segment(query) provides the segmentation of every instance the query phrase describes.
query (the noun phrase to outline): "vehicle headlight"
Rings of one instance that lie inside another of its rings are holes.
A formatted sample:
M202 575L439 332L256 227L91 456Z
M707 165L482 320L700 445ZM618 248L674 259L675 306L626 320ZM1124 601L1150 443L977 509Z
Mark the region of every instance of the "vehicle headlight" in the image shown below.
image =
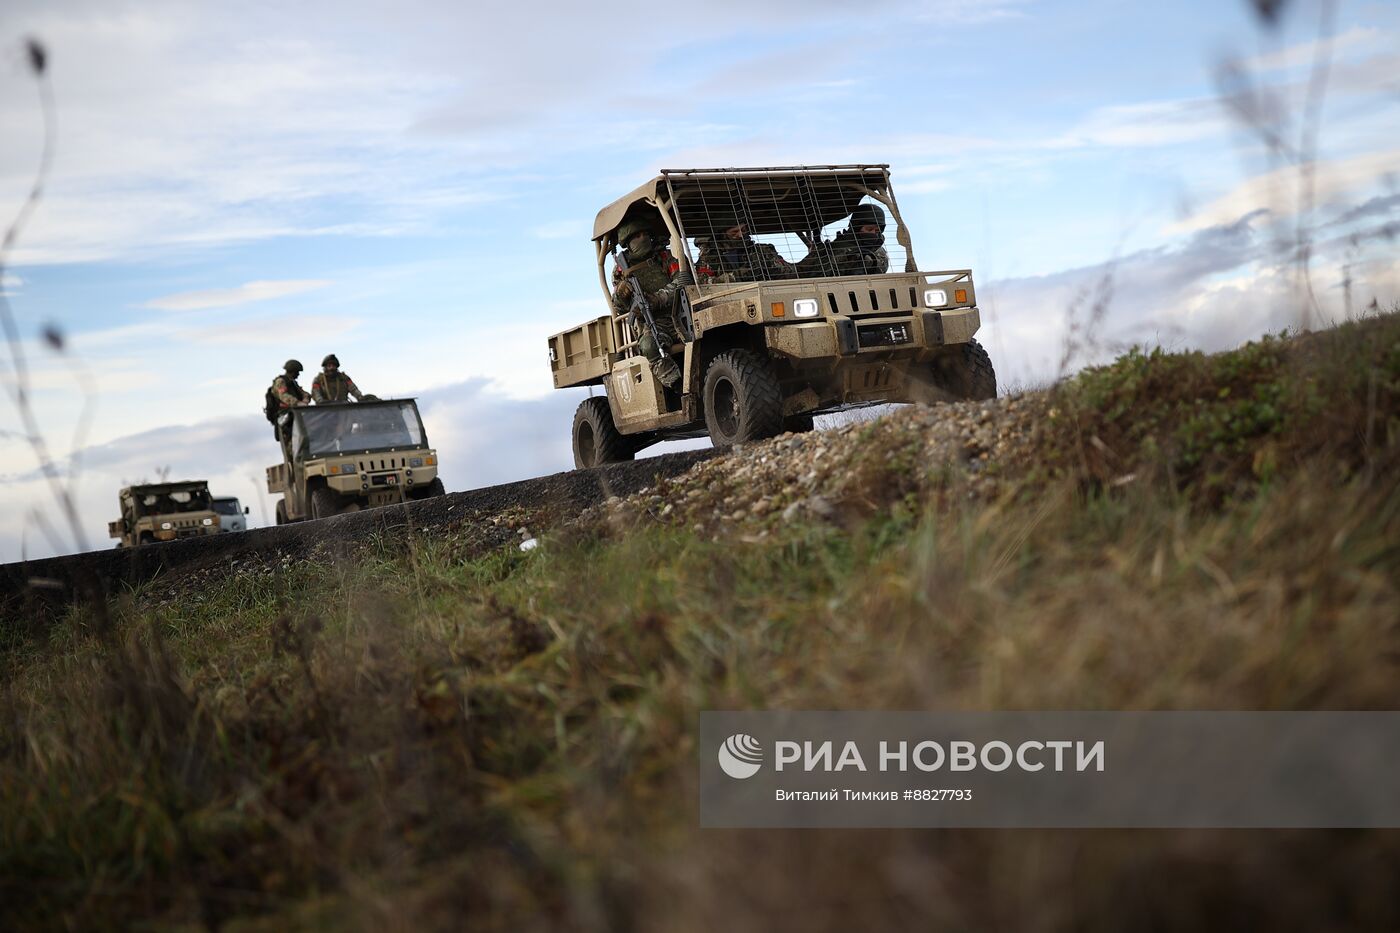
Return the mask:
M160 530L171 530L173 526L171 522L162 522L160 526Z
M947 294L945 290L941 289L928 289L924 291L924 304L929 307L940 307L947 304Z
M814 299L796 299L793 304L794 317L801 318L809 318L818 316L819 310L817 301Z
M423 464L423 459L420 457L416 457L409 460L409 465L412 467L421 467Z
M352 463L345 463L340 465L340 472L343 474L356 474L356 465Z
M202 521L203 526L209 526L213 524L213 519L205 517Z

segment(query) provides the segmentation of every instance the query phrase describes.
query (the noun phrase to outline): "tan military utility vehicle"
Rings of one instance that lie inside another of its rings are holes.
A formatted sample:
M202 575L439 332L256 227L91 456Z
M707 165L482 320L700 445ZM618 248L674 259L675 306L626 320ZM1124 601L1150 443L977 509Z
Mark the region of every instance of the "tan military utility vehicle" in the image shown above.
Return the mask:
M632 458L638 450L661 440L709 435L717 446L750 441L792 430L810 430L813 415L865 404L995 397L997 380L989 357L973 337L981 324L971 270L920 271L893 193L886 164L771 168L667 170L598 213L592 233L608 314L548 338L554 387L603 386L606 396L584 399L574 418L573 449L577 467ZM674 388L666 387L638 348L643 333L657 333L633 297L625 315L612 312L615 284L627 277L618 231L639 221L655 232L683 286L669 312L681 340L667 348L682 377Z
M284 428L283 463L267 468L267 491L284 495L276 504L276 524L330 516L343 512L442 495L445 491L437 472L437 452L430 448L414 399L392 399L353 403L327 403L285 410L278 418Z
M206 480L134 485L121 489L119 495L121 519L109 523L109 536L118 539L117 547L128 547L218 533L220 529L220 516L213 510Z

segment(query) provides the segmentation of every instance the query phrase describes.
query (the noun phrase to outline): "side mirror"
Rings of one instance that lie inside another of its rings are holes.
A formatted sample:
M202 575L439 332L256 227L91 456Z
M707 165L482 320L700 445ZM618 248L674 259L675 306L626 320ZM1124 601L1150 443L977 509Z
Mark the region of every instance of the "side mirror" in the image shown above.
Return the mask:
M244 510L243 514L248 515L250 514L250 507L245 507Z

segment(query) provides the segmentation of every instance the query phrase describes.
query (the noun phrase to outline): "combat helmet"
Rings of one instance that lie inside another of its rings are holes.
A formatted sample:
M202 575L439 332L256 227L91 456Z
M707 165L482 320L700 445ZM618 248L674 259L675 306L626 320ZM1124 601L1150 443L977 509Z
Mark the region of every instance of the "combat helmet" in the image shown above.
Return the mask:
M324 367L333 364L338 367L340 363L337 356L332 353L323 358L321 365Z
M302 372L304 368L298 360L294 359L289 359L284 364L284 372L292 373L294 376Z
M851 215L850 226L854 229L864 225L873 224L883 229L886 222L885 212L879 205L868 203L864 203L857 206Z
M643 218L634 216L623 221L618 230L618 243L625 247L636 234L643 232L653 234L653 225Z

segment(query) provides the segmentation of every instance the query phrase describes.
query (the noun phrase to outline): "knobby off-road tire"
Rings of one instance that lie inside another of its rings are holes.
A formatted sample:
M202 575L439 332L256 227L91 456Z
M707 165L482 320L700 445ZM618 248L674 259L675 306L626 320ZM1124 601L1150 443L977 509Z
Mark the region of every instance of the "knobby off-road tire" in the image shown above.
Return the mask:
M997 393L996 377L993 365L985 349L974 339L961 346L958 355L943 362L942 368L935 372L939 385L960 399L973 400L987 400L995 398Z
M635 450L624 436L619 433L613 420L606 397L590 397L582 401L575 413L572 431L572 443L575 467L580 469L593 467L601 464L633 460L635 455Z
M275 508L275 525L282 525L287 524L289 520L286 513L286 505L285 498L277 501Z
M413 497L416 500L426 499L444 495L445 493L445 488L440 478L435 477L428 485L415 491Z
M774 436L783 430L781 386L767 358L748 350L736 349L720 354L711 362L705 377L703 402L706 425L713 444L718 447L750 442Z
M313 490L310 496L310 511L312 519L320 519L330 517L339 513L342 507L341 498L338 493L328 487L320 486Z

